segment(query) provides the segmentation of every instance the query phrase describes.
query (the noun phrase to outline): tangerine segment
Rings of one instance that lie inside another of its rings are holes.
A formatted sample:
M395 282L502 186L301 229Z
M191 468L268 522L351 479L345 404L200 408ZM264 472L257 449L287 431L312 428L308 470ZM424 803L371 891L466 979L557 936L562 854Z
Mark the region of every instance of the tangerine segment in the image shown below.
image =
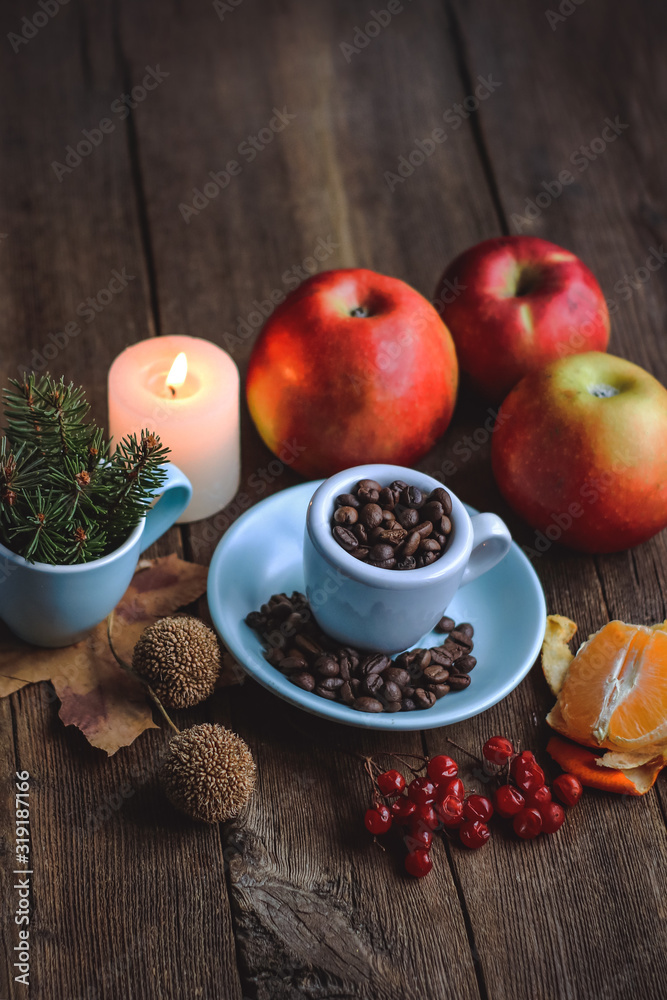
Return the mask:
M628 625L619 621L612 621L591 637L580 649L571 663L559 694L556 709L549 721L560 731L577 741L594 745L601 745L606 737L610 718L618 702L621 680L629 658L633 662L645 637L638 630L638 626ZM643 629L647 634L651 634L649 629Z
M608 740L629 748L658 743L667 739L667 632L653 629L645 644L641 655L634 664L631 672L625 671L621 701L611 716L608 731Z

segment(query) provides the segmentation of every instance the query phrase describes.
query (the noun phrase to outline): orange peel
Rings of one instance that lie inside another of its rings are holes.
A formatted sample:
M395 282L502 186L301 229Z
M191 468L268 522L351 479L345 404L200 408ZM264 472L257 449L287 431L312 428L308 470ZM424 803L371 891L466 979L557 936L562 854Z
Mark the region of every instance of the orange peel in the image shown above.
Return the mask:
M577 776L584 786L621 794L640 796L646 794L654 784L665 763L664 759L658 759L636 766L624 769L609 767L604 762L607 755L600 757L591 750L555 735L550 738L546 750L565 772Z
M563 616L557 615L548 615L542 649L542 667L545 678L553 694L557 695L561 687L571 661L574 657L568 645L578 629L576 623Z

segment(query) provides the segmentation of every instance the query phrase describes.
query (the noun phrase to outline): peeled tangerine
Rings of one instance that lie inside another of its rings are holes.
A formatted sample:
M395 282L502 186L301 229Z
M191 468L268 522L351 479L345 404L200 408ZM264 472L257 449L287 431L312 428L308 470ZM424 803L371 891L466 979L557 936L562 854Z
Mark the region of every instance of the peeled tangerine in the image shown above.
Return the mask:
M561 615L548 617L542 656L544 674L558 700L546 719L553 729L579 744L608 752L599 757L554 736L547 749L566 771L577 775L584 784L632 794L642 794L652 786L661 768L667 764L667 622L652 627L611 621L588 639L573 657L567 645L578 627Z

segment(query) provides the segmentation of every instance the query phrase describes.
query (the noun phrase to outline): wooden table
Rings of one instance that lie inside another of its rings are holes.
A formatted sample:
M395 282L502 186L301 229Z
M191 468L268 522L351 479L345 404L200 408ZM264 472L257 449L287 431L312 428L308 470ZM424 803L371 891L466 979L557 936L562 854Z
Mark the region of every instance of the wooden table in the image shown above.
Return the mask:
M149 335L189 333L222 343L244 370L253 342L243 326L260 303L305 274L319 245L324 267L363 266L402 278L429 296L446 261L483 237L522 230L573 249L593 268L613 306L612 348L666 380L666 271L641 282L638 269L667 236L664 178L665 7L656 0L635 5L599 0L544 4L404 1L385 26L367 28L371 5L348 0L220 1L76 0L26 26L41 7L24 0L3 11L0 287L3 383L20 368L43 365L87 387L97 418L104 422L106 369L124 346ZM228 723L249 741L259 766L258 792L240 823L211 829L193 826L164 805L154 774L168 736L153 730L109 760L60 723L46 684L0 702L0 778L8 807L16 768L33 774L32 997L44 1000L123 998L457 1000L655 999L667 995L665 784L638 801L588 792L558 836L523 845L499 835L480 853L437 844L433 874L420 882L403 877L397 853L378 851L360 826L368 795L357 762L343 751L383 750L388 740L316 721L247 682L180 718ZM574 618L583 636L614 617L647 624L665 618L666 534L632 551L592 558L553 548L535 562L551 611ZM496 731L510 734L543 754L550 697L538 669L501 705L447 733L471 748ZM506 517L521 545L535 537L504 506L490 474L488 434L448 480L459 496ZM5 807L0 815L4 949L0 969L0 998L29 995L13 981L12 819ZM482 81L490 92L456 129L450 114L446 140L399 184L385 179ZM210 521L170 533L157 547L206 563L235 512L231 509ZM487 405L464 392L453 425L421 468L435 470L488 415ZM272 460L244 412L242 490ZM242 171L186 221L180 209L234 158ZM416 753L446 747L443 731L392 738L393 748ZM107 287L115 269L128 277L125 287L91 316L80 304ZM113 124L80 160L66 154L106 117ZM287 466L269 484L273 492L299 481ZM609 118L619 129L614 141L593 144ZM266 134L276 110L286 116L283 130ZM559 195L554 181L564 169L575 176ZM253 160L240 144L260 135ZM80 336L60 335L71 321L81 324Z

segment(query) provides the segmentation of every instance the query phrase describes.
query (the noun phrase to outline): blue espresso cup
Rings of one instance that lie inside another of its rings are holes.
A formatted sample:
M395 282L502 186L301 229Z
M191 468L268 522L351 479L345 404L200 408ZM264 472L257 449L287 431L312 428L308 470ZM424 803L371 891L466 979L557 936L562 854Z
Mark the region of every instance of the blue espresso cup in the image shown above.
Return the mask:
M30 563L0 544L0 617L18 637L29 643L44 647L64 647L80 641L113 610L128 588L136 568L140 553L149 547L171 527L186 508L192 496L192 486L187 477L173 464L165 464L167 480L159 492L157 501L148 511L123 544L107 556L87 563L71 565L51 565L43 563Z
M447 488L452 504L451 520L453 527L449 542L442 556L428 566L402 571L377 567L354 558L337 543L332 534L331 525L337 495L350 492L360 479L372 479L384 485L398 479L414 485L427 494L443 484L422 472L394 465L372 464L344 470L325 481L315 492L308 507L304 549L304 568L306 591L315 619L323 630L343 645L389 653L394 653L410 648L432 630L459 589L494 567L510 550L511 536L504 522L494 513L469 515L461 501Z

